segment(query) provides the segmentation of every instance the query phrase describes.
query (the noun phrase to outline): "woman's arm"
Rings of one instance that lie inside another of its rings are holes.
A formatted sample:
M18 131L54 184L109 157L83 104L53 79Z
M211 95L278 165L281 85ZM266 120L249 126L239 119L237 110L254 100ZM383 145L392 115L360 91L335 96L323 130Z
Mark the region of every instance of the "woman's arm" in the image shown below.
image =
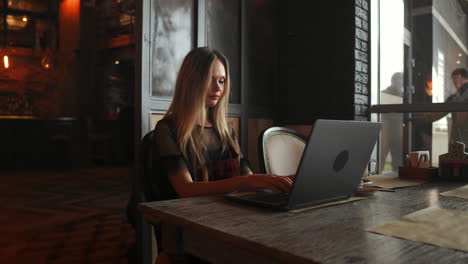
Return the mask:
M242 189L243 190L252 191L258 189L270 189L276 192L289 192L292 185L292 181L290 177L285 177L273 175L257 174L249 174L242 176L216 181L200 182L194 182L191 177L190 172L186 169L180 169L169 174L169 179L174 189L181 198L226 193Z

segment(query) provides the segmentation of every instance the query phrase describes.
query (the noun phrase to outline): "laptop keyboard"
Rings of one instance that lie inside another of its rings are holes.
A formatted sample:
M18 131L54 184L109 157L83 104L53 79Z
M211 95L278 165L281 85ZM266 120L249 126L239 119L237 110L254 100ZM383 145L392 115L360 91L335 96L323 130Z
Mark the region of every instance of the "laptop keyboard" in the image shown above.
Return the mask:
M273 193L269 194L255 194L244 197L245 198L249 200L251 200L265 203L272 204L284 205L288 203L289 195L289 193Z

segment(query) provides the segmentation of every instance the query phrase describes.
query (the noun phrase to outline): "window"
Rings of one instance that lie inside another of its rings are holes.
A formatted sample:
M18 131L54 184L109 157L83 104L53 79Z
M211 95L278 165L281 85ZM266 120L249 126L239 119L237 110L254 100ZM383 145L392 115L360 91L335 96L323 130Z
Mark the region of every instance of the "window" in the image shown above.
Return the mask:
M188 52L193 48L195 36L195 27L194 23L195 9L194 1L177 0L175 1L154 1L154 18L151 25L152 39L152 86L152 96L161 98L170 99L173 95L177 74L183 59Z
M398 167L404 163L405 157L408 151L431 150L432 165L438 166L438 156L447 152L451 142L462 142L468 145L468 79L461 77L458 73L452 79L452 74L455 69L466 69L468 61L468 26L467 21L468 5L467 1L451 0L373 0L371 4L371 20L372 69L371 73L372 85L371 109L373 120L380 120L383 124L379 150L380 168L383 173L397 173Z

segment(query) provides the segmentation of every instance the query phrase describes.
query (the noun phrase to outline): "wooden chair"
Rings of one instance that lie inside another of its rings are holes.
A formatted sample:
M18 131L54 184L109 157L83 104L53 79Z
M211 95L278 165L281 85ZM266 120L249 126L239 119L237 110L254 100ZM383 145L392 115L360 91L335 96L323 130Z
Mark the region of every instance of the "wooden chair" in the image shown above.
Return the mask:
M137 208L138 203L171 199L177 198L167 190L169 183L158 177L158 165L162 164L160 157L155 151L157 148L155 141L155 134L154 130L147 133L143 138L141 142L137 177L134 176L132 192L127 208L127 216L136 231L136 247L137 263L149 264L170 263L174 262L169 256L162 251L161 242L161 225L152 225L147 222ZM189 255L189 264L192 258Z
M291 129L283 127L272 127L265 130L260 134L259 143L260 166L263 166L262 170L268 174L274 174L283 176L295 174L302 156L306 143L306 137Z
M157 199L158 193L158 189L151 177L153 170L153 152L154 144L153 140L154 136L154 131L150 131L142 139L140 147L140 159L137 170L137 175L133 178L131 196L127 208L127 217L134 228L136 232L136 249L137 263L150 264L154 263L160 248L159 244L157 242L160 235L160 231L158 226L153 226L147 222L137 208L138 203L153 201Z

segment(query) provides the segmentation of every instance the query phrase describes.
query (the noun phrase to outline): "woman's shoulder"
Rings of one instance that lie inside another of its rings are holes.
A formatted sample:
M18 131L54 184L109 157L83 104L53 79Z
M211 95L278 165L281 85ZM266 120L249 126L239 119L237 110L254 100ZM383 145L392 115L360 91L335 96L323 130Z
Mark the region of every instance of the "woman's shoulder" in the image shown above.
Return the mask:
M175 132L175 123L173 119L169 118L164 118L160 120L159 120L156 125L154 129L155 133L158 134L162 134L160 133L167 134L174 134Z
M174 128L174 122L170 119L164 118L159 121L156 125L154 131L155 145L157 145L159 149L159 154L162 156L169 156L178 155L179 153L177 142L176 132Z
M155 129L162 128L173 128L174 126L174 120L170 118L164 118L160 120L156 123Z

